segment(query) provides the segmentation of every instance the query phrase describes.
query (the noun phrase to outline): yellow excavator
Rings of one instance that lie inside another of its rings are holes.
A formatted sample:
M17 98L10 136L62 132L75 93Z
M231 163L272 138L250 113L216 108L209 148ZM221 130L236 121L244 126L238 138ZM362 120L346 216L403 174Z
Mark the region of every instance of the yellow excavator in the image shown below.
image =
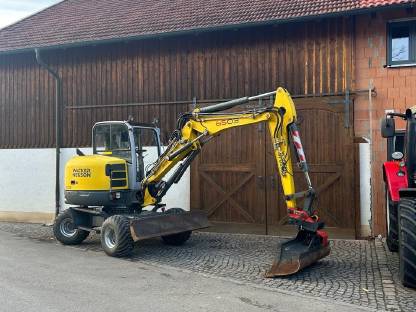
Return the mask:
M84 155L79 149L76 156L67 162L65 169L65 195L66 203L72 205L58 216L54 225L55 238L64 244L79 244L88 237L90 231L100 233L102 247L108 255L122 257L131 254L135 241L156 237L161 237L166 244L181 245L189 239L192 231L208 227L209 223L205 213L197 210L185 211L180 208L168 208L161 201L173 184L178 183L191 163L202 150L206 143L228 129L267 122L289 214L289 221L297 226L299 231L296 237L282 244L275 260L265 276L270 277L290 275L328 255L330 251L327 234L323 229L324 225L313 208L313 203L316 195L308 173L308 167L296 123L297 117L293 101L289 93L283 88L279 88L275 91L251 97L245 97L201 108L197 108L180 116L176 128L163 152L159 138L160 130L153 124L136 123L132 121L110 121L96 123L93 128L93 155ZM297 192L295 188L291 155L294 151L297 159L297 164L304 174L308 187L305 191ZM252 108L237 112L227 110L252 101L270 97L275 96L274 105ZM297 201L300 197L304 199L302 208L298 206Z

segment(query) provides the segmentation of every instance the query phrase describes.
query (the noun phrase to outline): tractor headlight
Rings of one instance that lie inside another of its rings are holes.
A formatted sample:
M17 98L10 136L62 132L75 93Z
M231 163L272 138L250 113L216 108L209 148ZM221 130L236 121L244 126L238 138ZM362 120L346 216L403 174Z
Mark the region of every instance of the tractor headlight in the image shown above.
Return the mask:
M402 152L393 152L392 155L392 159L396 160L397 161L402 160L404 156Z

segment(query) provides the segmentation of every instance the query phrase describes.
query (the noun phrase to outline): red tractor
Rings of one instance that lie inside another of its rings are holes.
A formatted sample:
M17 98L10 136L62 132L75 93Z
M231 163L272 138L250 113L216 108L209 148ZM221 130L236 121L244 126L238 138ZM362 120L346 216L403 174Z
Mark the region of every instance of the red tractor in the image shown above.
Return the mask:
M400 278L404 286L409 287L416 288L416 114L416 106L406 110L406 114L396 113L387 113L381 124L381 133L384 138L387 138L387 160L383 166L383 174L386 192L388 233L387 238L387 245L390 251L395 252L399 251L400 265ZM395 130L395 122L396 117L406 121L406 130Z

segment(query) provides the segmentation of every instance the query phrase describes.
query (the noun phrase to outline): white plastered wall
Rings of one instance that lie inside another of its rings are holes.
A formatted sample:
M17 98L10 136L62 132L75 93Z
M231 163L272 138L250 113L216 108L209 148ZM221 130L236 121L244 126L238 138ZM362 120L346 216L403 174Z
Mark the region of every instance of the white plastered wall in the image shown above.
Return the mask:
M53 220L55 208L55 149L2 149L0 155L0 221L49 222ZM174 184L165 196L164 201L168 207L179 207L190 210L190 173L188 169L178 184ZM76 154L73 148L61 149L61 207L68 207L64 203L63 176L65 163ZM87 154L91 153L91 148L83 148L82 151Z

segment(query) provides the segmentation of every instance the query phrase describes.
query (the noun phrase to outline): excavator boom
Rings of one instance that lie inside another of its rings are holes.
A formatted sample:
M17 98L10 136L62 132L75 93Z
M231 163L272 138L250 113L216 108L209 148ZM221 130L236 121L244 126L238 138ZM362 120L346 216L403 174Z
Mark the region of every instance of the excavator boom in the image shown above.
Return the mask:
M330 251L327 234L321 229L325 226L320 220L313 208L313 203L316 195L309 176L307 163L296 122L297 118L295 106L289 93L284 88L278 88L276 92L271 92L252 97L245 97L202 108L197 108L191 112L184 114L179 118L177 128L172 135L168 147L148 171L145 178L142 182L143 197L144 199L143 206L157 205L172 185L178 182L195 157L201 152L203 145L221 133L232 128L251 125L263 122L267 122L274 151L277 166L280 176L289 216L289 222L298 226L299 231L296 237L282 245L270 270L266 273L266 277L283 276L292 274L328 255ZM275 96L274 105L237 112L224 112L227 110L250 101L269 97ZM292 146L295 153L298 166L303 172L308 186L306 191L296 192L293 174L292 153ZM297 202L300 197L304 199L303 207L299 207ZM166 181L162 179L175 168L176 168L171 176Z

